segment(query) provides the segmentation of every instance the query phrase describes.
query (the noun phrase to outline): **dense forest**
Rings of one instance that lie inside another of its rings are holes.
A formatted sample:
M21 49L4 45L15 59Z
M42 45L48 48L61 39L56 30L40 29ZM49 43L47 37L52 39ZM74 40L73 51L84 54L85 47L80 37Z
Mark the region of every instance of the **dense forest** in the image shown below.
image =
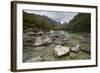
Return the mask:
M24 29L29 28L33 28L33 31L42 30L42 31L57 30L62 30L76 32L90 32L91 28L90 29L91 25L91 15L88 13L80 13L75 16L71 21L68 22L70 23L66 23L66 22L62 24L53 20L52 19L48 17L43 15L31 14L24 12L23 15Z

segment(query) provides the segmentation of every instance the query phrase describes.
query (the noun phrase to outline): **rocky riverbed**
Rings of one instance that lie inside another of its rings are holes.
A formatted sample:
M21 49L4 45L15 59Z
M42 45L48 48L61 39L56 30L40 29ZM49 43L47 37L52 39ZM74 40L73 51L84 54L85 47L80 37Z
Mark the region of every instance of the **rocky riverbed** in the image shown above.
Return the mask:
M84 33L85 34L77 33L71 33L64 31L51 31L49 32L36 32L38 33L32 32L25 32L23 35L23 62L35 62L50 61L55 61L70 60L75 60L90 59L91 57L91 49L90 44L91 46L90 39L91 38L90 34Z

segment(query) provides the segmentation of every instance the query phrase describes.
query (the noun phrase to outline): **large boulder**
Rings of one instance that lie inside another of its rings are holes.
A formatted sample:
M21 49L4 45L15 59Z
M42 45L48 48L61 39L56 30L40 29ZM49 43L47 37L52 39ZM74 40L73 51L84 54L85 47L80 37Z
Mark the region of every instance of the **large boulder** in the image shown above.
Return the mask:
M57 56L61 56L69 53L70 52L70 48L68 47L57 45L54 49L55 53Z
M45 36L43 40L43 44L50 44L52 42L51 38L50 38L47 36Z
M42 37L36 37L35 41L34 46L39 46L43 44L43 40Z
M80 45L78 44L70 49L72 50L70 51L75 52L79 52L80 48Z
M34 46L46 45L51 43L52 42L51 38L47 37L49 36L46 36L42 37L36 37L35 41Z

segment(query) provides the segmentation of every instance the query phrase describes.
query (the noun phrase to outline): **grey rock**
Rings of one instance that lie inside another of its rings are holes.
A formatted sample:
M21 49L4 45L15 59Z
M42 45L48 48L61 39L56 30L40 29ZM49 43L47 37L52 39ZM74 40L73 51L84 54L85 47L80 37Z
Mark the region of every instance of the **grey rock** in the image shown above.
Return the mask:
M64 31L54 31L52 35L51 33L52 38L57 39L68 40L68 36L67 36L62 32Z
M69 56L72 58L75 58L77 55L78 54L74 52L70 52Z
M52 42L57 45L62 45L63 43L63 41L58 39L57 41L57 39Z
M46 36L42 37L36 37L35 41L34 46L37 46L49 44L52 42L51 38L47 37L49 36Z
M57 56L61 56L69 53L70 52L70 48L68 47L57 45L54 49L55 53Z
M79 52L80 48L80 45L78 43L76 46L71 48L71 51L74 52Z
M55 32L52 30L46 33L50 34L53 34Z
M52 42L51 38L48 37L48 36L45 36L44 40L43 38L43 44L48 44Z
M42 37L37 37L35 40L34 46L39 46L43 44L43 42Z

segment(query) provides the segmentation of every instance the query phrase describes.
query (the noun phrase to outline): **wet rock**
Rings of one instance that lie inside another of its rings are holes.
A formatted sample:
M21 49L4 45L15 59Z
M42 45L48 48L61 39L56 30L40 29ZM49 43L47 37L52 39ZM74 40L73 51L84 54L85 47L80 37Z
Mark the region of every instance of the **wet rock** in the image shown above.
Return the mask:
M68 47L57 45L54 49L55 53L57 56L61 56L69 53L70 52L70 48Z
M77 45L76 46L71 48L71 51L74 52L79 52L80 48L80 45L79 44Z
M73 52L70 52L69 56L73 59L74 58L77 56L77 53Z

